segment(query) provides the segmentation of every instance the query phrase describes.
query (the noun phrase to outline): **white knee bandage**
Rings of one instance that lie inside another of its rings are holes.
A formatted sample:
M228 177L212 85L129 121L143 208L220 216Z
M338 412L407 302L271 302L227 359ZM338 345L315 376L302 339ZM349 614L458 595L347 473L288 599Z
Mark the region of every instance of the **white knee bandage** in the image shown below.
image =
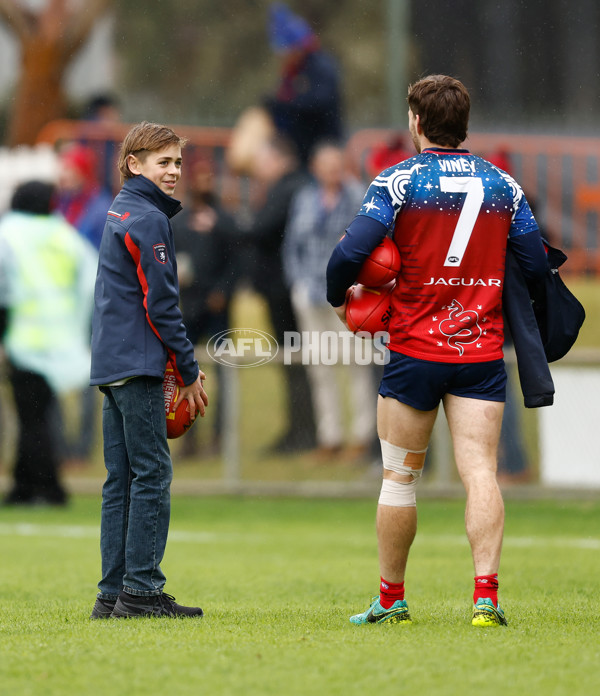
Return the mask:
M396 507L416 507L416 487L422 472L427 448L419 451L412 451L392 444L384 440L380 440L382 453L383 467L398 474L410 475L413 479L408 482L401 482L390 479L384 477L379 500L379 504Z
M416 507L416 492L417 480L407 483L402 483L389 479L383 479L378 504L395 507Z
M416 451L409 450L392 444L384 440L380 439L383 465L384 469L390 470L400 474L406 474L412 476L413 480L419 478L422 473L427 449Z

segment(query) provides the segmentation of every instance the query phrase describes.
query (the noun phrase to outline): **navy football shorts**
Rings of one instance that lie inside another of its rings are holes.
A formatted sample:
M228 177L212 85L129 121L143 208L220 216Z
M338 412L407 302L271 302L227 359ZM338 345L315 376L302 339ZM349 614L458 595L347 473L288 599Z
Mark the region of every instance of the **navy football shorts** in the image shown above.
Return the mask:
M503 359L485 362L460 364L435 362L413 358L394 351L390 351L390 361L384 368L383 376L379 389L379 394L384 397L390 397L419 410L427 411L435 409L444 395L449 394L461 397L501 402L505 402L507 376Z

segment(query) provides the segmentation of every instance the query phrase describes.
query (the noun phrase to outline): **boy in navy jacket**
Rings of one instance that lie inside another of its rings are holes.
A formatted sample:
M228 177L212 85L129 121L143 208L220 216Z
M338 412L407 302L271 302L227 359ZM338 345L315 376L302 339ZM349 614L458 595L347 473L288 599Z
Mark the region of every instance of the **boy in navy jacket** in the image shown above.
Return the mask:
M108 212L100 248L92 331L91 385L98 385L104 394L103 419L104 453L107 476L103 489L101 533L102 577L91 618L154 616L203 616L201 608L180 606L163 589L166 579L160 568L168 535L172 466L167 439L162 383L168 358L172 362L180 389L179 402L187 398L190 413L204 415L208 400L202 384L205 375L200 371L179 310L179 293L173 236L170 220L182 207L173 195L181 173L183 139L165 126L144 122L131 128L120 149L119 164L123 186Z

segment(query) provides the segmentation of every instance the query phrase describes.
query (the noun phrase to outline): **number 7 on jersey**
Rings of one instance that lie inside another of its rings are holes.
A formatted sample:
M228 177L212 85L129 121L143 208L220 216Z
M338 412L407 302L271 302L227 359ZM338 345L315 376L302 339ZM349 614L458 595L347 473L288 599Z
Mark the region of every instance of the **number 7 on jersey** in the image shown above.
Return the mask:
M460 265L467 247L484 199L484 191L481 179L477 177L450 177L443 176L439 177L441 191L451 193L466 193L463 204L446 257L445 266L455 267Z

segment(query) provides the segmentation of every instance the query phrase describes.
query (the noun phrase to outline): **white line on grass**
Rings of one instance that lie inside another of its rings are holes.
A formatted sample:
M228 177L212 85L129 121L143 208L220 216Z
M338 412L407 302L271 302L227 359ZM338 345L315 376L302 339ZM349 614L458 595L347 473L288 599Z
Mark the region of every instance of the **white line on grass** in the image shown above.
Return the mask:
M85 539L92 538L99 539L100 529L96 526L72 525L45 525L29 523L0 523L0 535L9 536L32 537L71 538ZM206 543L213 542L227 535L219 535L209 532L191 532L179 530L170 530L169 539L173 541L200 543Z
M80 539L99 538L100 531L98 526L86 525L51 525L28 523L0 523L0 536L65 538ZM526 548L537 546L560 548L566 547L587 550L600 550L600 538L584 537L531 537L507 536L504 540L504 547L510 546ZM242 538L247 539L251 537L255 540L265 540L269 536L261 534L198 532L172 529L169 533L169 541L188 543L209 543L229 541L237 542ZM461 545L466 545L467 541L465 535L437 535L422 533L417 536L417 542L426 544Z

